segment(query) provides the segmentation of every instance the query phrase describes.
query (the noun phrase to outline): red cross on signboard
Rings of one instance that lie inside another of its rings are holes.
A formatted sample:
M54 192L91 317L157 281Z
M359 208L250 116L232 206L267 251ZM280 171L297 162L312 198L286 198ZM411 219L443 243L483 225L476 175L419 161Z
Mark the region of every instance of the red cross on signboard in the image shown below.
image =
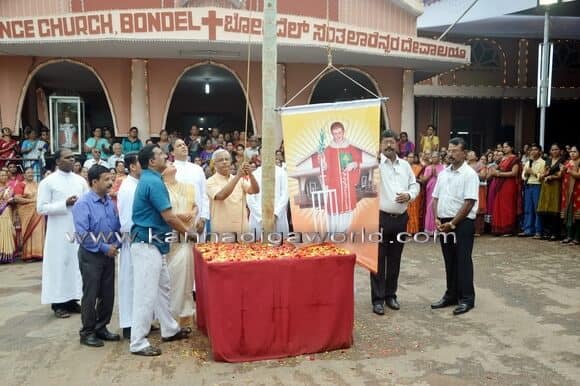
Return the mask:
M217 18L216 15L216 11L211 9L208 13L208 17L203 17L202 20L202 25L207 25L209 30L209 40L216 40L216 27L218 26L222 26L223 24L223 18Z

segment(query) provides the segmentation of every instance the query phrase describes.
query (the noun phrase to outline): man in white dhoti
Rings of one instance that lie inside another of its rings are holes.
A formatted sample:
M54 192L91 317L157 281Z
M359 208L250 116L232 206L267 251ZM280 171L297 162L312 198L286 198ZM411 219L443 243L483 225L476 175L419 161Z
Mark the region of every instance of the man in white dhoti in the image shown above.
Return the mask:
M287 175L286 171L281 167L275 165L275 190L274 194L275 200L274 204L275 226L275 232L287 235L289 232L289 227L287 215L287 209L289 198L288 192ZM262 177L262 166L252 173L257 181L260 188L260 192L256 194L247 196L247 204L250 210L249 220L250 230L259 237L262 231L262 188L263 184Z
M183 234L190 229L172 210L168 191L162 180L161 175L166 166L167 155L157 145L149 144L139 151L139 161L142 171L134 196L132 217L134 240L131 245L131 255L133 262L133 274L134 284L130 350L132 354L147 356L156 356L161 354L161 350L151 345L146 337L150 330L153 313L160 321L162 341L170 341L187 338L191 332L191 328L181 329L170 313L170 279L167 265L166 256L170 249L168 240L172 235L172 228Z
M63 149L55 152L55 157L58 169L40 182L38 189L37 210L39 214L47 216L46 232L42 278L41 304L51 304L55 315L60 318L68 318L71 312L80 313L80 305L76 302L82 297L82 282L78 260L78 248L72 214L72 207L79 197L89 190L86 180L72 171L75 160L74 155L69 149ZM66 240L68 235L71 240Z
M180 326L185 327L193 324L194 303L191 291L193 287L193 253L191 244L183 242L175 243L170 244L170 250L166 257L170 280L170 307L173 317L179 322ZM189 184L177 181L176 176L176 168L170 163L163 172L162 177L169 193L172 210L189 228L193 228L194 222L197 216L198 209L195 200L195 188Z
M169 148L174 157L174 165L177 171L176 176L176 181L192 185L195 191L195 200L198 210L195 222L195 230L198 236L198 241L205 242L205 227L206 223L209 219L209 199L206 193L207 189L207 183L204 170L198 165L187 161L188 154L189 150L185 142L178 138ZM195 283L193 282L192 292L195 301Z
M121 249L119 263L119 318L120 328L122 329L124 338L129 339L131 330L133 299L133 267L130 248L131 244L130 238L127 236L131 231L133 225L132 218L134 196L141 172L141 167L138 161L138 153L130 153L125 156L125 162L129 169L129 174L122 183L117 194L117 204L121 227L121 233L125 235Z

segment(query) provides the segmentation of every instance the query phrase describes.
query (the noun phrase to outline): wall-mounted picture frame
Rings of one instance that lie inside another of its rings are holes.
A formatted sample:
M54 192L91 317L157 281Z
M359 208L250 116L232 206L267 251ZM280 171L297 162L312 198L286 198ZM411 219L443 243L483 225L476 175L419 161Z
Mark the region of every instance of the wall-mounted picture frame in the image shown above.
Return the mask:
M51 144L51 152L61 149L69 149L76 154L81 154L83 141L82 134L82 129L84 126L84 103L80 97L65 96L49 96L49 103L50 126Z

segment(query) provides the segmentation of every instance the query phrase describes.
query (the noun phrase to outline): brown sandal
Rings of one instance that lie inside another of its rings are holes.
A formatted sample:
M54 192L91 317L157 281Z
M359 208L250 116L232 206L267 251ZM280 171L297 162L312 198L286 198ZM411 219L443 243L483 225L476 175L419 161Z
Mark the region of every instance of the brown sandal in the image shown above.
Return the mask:
M170 337L163 337L162 340L164 342L174 341L188 338L192 331L193 330L189 327L185 327L187 328L182 328L179 332L174 335Z
M155 347L151 346L147 346L147 347L141 350L136 352L132 352L132 354L136 355L145 356L158 356L162 354L161 350Z

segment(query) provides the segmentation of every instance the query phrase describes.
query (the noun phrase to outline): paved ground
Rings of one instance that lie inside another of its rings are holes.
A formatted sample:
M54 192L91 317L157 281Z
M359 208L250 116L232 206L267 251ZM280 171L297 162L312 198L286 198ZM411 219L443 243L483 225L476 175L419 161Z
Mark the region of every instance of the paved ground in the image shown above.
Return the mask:
M211 360L207 338L196 332L189 341L161 344L165 355L152 359L129 355L127 341L107 344L102 350L81 347L78 342L79 315L66 320L55 320L48 307L39 305L41 265L37 263L0 266L0 372L3 385L85 385L134 384L211 385L258 384L391 385L580 385L580 248L526 239L483 237L477 240L474 254L476 278L477 306L470 313L457 317L451 316L451 309L432 311L429 303L438 299L444 290L443 267L439 247L431 244L406 245L400 282L399 297L402 307L398 312L389 311L382 318L371 313L369 302L368 272L357 268L355 345L349 350L278 360L239 364L216 363Z

